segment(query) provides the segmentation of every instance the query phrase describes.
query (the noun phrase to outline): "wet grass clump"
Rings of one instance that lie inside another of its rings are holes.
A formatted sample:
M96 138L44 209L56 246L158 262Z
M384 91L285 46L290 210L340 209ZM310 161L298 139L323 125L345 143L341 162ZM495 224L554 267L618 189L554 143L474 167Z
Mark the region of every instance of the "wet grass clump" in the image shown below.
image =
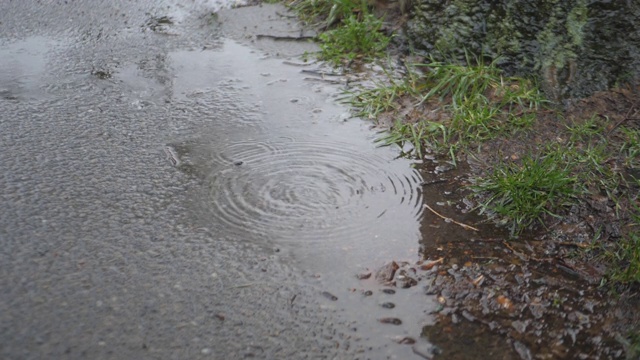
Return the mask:
M365 0L295 0L287 3L293 9L304 22L322 31L318 37L321 50L317 55L320 60L324 60L336 66L349 65L356 60L369 61L384 54L392 38L382 31L383 21L372 14L369 2Z
M480 205L481 211L496 215L504 222L510 224L511 233L516 235L537 221L543 224L545 216L559 217L557 210L575 203L577 195L582 192L578 185L578 179L572 173L570 166L562 159L563 153L552 151L540 157L528 155L519 161L499 164L486 177L478 178L473 187L474 190L490 194L489 198Z
M532 81L520 78L503 77L501 72L493 63L485 64L477 59L468 59L469 65L446 64L437 62L415 64L410 67L404 81L391 81L391 85L353 93L350 102L358 111L359 116L375 118L382 112L396 112L397 100L404 99L414 103L417 110L411 119L399 119L379 141L384 145L411 143L414 149L413 154L420 156L428 148L450 154L452 162L456 162L455 154L458 149L531 127L535 121L535 112L546 102L540 92ZM436 108L438 113L438 122L421 116L419 109ZM415 131L411 132L402 123L411 123Z
M428 139L436 137L439 135L446 136L447 130L443 125L436 122L426 121L415 123L404 123L397 120L394 126L394 131L375 141L384 145L395 144L399 144L403 149L405 144L410 144L411 148L408 152L408 154L412 154L420 158L424 157L425 143L429 141Z
M616 248L608 252L609 258L616 264L610 271L610 275L609 276L612 281L625 284L634 283L640 283L640 231L633 231L616 244ZM637 216L635 221L638 221Z
M325 30L340 22L342 20L355 15L364 15L369 13L369 5L367 1L363 0L294 0L285 2L291 9L295 11L302 20L309 25Z
M320 34L319 38L321 42L319 58L329 62L336 66L348 64L359 58L362 59L371 59L383 55L390 41L390 37L381 32L382 21L369 13L359 18L353 14L342 20L341 25L329 31Z

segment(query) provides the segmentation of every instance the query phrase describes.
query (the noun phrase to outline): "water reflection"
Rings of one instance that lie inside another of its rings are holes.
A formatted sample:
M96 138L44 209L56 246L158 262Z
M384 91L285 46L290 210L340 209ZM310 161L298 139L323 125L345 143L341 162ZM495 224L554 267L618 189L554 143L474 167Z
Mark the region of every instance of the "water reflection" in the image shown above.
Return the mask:
M394 150L375 147L365 123L358 120L344 121L344 108L336 106L332 98L337 89L305 82L297 67L283 65L281 60L260 58L249 49L228 41L222 51L199 51L188 54L172 54L175 82L181 90L175 93L182 94L206 87L209 79L212 85L224 78L234 78L238 87L242 88L246 102L227 107L219 103L203 115L211 118L210 128L199 137L174 142L169 146L179 159L179 168L199 178L199 187L193 191L191 208L202 226L212 230L221 238L260 243L292 251L297 258L316 271L350 273L358 271L358 266L379 264L391 258L411 260L417 258L416 248L419 240L419 219L422 209L420 177L407 160L396 159ZM254 126L238 126L247 122L246 111L254 115ZM183 106L194 99L177 95ZM190 82L196 72L193 68L203 70L196 81ZM341 250L347 250L344 256L335 256Z

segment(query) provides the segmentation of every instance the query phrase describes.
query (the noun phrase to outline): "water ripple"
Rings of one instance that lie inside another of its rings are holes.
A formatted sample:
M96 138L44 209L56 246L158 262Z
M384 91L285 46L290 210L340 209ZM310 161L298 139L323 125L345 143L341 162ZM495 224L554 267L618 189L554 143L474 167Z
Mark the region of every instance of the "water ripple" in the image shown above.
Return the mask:
M411 218L419 217L421 209L420 177L417 172L409 171L394 172L391 161L376 156L355 151L347 144L327 142L301 142L294 140L275 143L242 142L231 145L215 155L213 171L205 176L206 194L201 200L204 209L208 207L224 232L250 233L281 240L318 242L365 236L371 234L367 230L386 216L401 213Z

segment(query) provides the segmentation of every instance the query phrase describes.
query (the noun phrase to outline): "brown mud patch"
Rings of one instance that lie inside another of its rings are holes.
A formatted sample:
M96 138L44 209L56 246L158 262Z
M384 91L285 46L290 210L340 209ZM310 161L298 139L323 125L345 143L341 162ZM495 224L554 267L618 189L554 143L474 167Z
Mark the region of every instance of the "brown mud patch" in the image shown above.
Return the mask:
M460 158L470 160L449 171L446 159L440 160L433 157L423 166L424 198L433 211L425 213L422 228L421 256L425 259L444 259L426 274L425 293L436 296L442 305L436 325L424 328L423 335L444 350L442 359L473 359L478 353L471 350L488 340L477 335L487 332L502 338L521 359L572 359L635 358L636 354L625 339L640 323L639 304L636 288L626 286L615 288L604 282L610 264L602 258L602 249L614 246L631 228L635 196L618 196L594 189L585 199L566 211L560 219L548 219L546 227L540 225L516 239L511 239L507 230L493 225L487 218L477 214L477 204L468 187L472 178L489 170L499 162L516 161L526 154L534 153L550 143L564 144L570 136L566 128L594 118L605 132L594 141L605 141L608 147L618 150L624 141L619 132L621 126L638 128L638 93L625 88L599 93L585 99L577 100L562 110L543 110L532 129L483 143L476 151L463 153ZM618 157L611 157L606 165L624 178L631 177L635 169ZM620 186L618 192L637 192L637 188ZM480 231L473 231L458 224L473 226Z

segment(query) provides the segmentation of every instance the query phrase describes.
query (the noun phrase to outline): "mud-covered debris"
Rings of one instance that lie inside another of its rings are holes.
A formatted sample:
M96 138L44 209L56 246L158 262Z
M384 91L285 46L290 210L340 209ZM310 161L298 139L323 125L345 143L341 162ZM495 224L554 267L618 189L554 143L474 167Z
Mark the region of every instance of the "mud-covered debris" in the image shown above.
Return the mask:
M545 308L542 304L538 303L532 303L528 305L529 310L536 320L537 319L541 319L545 313Z
M416 343L416 341L414 338L410 337L404 337L396 340L397 343L402 344L412 345Z
M375 279L379 282L384 284L392 281L394 277L395 273L398 269L399 268L398 264L394 261L391 262L385 265L378 270L375 275Z
M104 80L109 79L113 76L112 75L111 71L107 70L93 70L91 73L91 74L99 79Z
M588 324L590 321L589 316L578 311L573 311L568 315L568 319L573 322L580 324Z
M477 287L482 285L483 284L485 279L484 275L481 275L472 281L472 284Z
M413 353L425 359L432 359L443 352L439 348L431 344L427 343L417 343L412 348Z
M382 318L378 320L380 323L387 324L396 325L401 325L402 323L402 321L401 320L397 318L393 318L389 317L390 318Z
M471 322L473 322L477 320L478 319L469 312L470 311L464 310L462 312L462 316L466 319Z
M334 295L327 291L323 291L322 294L324 297L332 301L337 301L338 299L338 297Z
M392 295L395 294L395 290L391 289L383 289L382 292L386 294Z
M511 300L503 295L499 295L496 299L496 300L501 307L509 311L511 311L513 308L513 304Z
M444 258L440 257L442 258L436 259L438 260L429 261L420 266L420 269L424 271L426 271L431 269L436 265L441 264L444 262Z
M513 344L514 348L522 360L532 360L533 358L530 350L524 344L519 341L515 341Z
M524 321L516 320L517 321L512 321L511 325L517 332L521 334L525 332L527 327L529 323L528 321Z
M365 280L370 278L372 274L371 272L364 272L356 275L356 278L360 280Z
M374 293L370 290L366 290L368 291L364 291L363 294L365 296L372 296L373 294Z
M417 280L408 275L410 274L405 270L400 270L396 275L395 280L396 278L396 286L400 288L409 288L417 285Z

